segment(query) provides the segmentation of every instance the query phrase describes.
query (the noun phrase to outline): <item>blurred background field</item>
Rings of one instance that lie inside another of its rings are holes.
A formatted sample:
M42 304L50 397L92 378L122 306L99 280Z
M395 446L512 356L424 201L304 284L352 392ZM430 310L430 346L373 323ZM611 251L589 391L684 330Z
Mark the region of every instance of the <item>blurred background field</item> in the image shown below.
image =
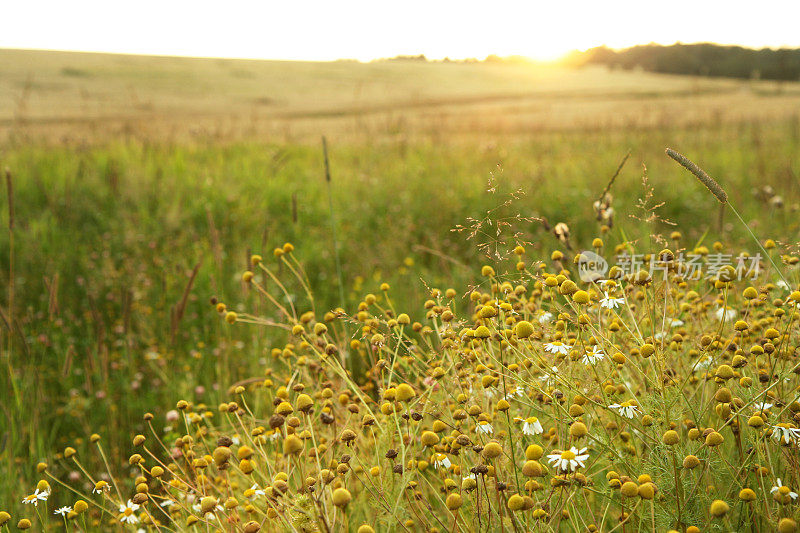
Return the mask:
M475 241L452 229L501 205L510 193L522 191L517 201L494 212L496 217L539 217L550 223L519 221L515 225L534 256L562 247L547 228L560 221L569 224L576 251L599 232L592 206L628 150L632 154L612 188L616 213L613 240L648 239L651 232L670 232L673 226L636 220L645 167L661 217L672 221L692 242L737 241L743 229L720 217L706 190L662 154L667 145L683 151L719 180L751 227L790 246L798 241L800 83L720 79L538 64L395 61L322 63L169 58L0 50L0 163L12 176L15 225L10 233L8 210L0 213L0 271L4 288L0 385L0 501L14 509L20 488L35 479L34 464L99 432L115 457L125 457L145 411L163 414L181 398L216 406L233 382L264 374L270 349L281 342L280 334L223 324L208 302L214 295L234 309L256 304L239 280L252 252L270 258L273 249L289 241L306 269L321 311L342 305L351 312L362 296L388 281L397 307L421 314L427 286L452 287L464 292L485 258ZM333 208L346 302L339 297L330 204ZM332 178L329 204L320 138L328 139Z
M199 59L13 50L1 50L0 55L0 120L3 136L28 135L33 138L68 139L81 142L133 137L142 141L258 139L263 142L317 140L322 131L361 140L377 135L408 136L466 135L471 139L502 134L690 126L795 117L800 96L800 84L790 82L690 77L590 66L578 70L557 64L521 61L501 62L429 62L418 60L308 62Z

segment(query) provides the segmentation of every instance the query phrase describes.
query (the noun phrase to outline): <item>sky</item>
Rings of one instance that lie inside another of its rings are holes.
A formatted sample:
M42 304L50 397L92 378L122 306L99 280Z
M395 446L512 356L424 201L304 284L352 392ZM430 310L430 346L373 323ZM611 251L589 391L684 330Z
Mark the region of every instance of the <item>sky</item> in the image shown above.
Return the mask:
M723 1L585 0L384 1L334 0L215 0L135 0L2 0L0 7L0 48L23 48L189 56L300 60L371 59L406 54L424 54L430 58L483 58L488 55L521 55L541 60L554 59L572 50L602 45L618 48L644 43L714 42L755 47L800 47L800 0Z

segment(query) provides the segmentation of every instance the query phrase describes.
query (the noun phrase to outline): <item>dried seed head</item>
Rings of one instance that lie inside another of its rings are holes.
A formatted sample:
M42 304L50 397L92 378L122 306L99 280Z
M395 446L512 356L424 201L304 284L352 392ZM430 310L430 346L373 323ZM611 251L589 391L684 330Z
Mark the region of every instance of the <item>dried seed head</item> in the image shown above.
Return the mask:
M245 524L244 528L244 532L247 533L256 533L260 531L261 527L259 523L254 521L250 521Z
M270 418L268 422L271 428L274 429L280 427L284 424L285 420L286 419L282 416L278 414L273 414Z

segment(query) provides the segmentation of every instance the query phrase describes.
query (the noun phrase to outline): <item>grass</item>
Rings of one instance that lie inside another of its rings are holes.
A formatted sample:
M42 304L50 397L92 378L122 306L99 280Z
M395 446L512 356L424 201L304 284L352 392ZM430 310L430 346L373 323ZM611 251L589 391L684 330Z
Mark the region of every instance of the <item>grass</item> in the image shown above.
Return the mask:
M697 78L589 68L580 70L545 64L467 64L406 61L359 63L345 61L329 63L169 58L13 50L0 50L0 136L20 142L44 138L84 143L99 139L135 137L141 140L202 141L216 143L257 138L294 142L316 142L322 133L357 142L378 136L468 137L494 142L498 135L562 130L597 131L624 128L666 128L675 125L768 120L796 115L794 109L800 99L800 84L790 83Z
M497 244L490 231L470 240L452 229L473 219L521 216L568 223L575 251L586 248L599 231L591 206L628 150L632 154L612 188L615 225L605 238L611 242L634 241L649 252L658 250L650 235L672 231L670 224L641 222L650 212L639 210L644 164L660 217L675 222L691 245L723 241L736 251L757 252L746 231L728 214L721 217L712 197L662 153L666 145L681 150L717 179L757 234L774 238L786 253L797 253L800 123L792 110L799 94L795 85L756 84L651 75L505 65L307 64L165 59L0 51L1 94L22 96L0 101L5 136L0 163L10 169L14 186L14 306L1 305L19 334L3 326L0 435L0 507L21 515L20 488L36 482L35 462L53 459L68 445L86 453L88 436L98 432L115 471L125 470L132 434L145 431L142 413L167 411L179 399L213 406L230 399L229 386L265 374L273 347L282 347L283 337L255 327L230 327L217 317L208 302L214 296L233 308L279 322L280 314L240 281L253 253L272 259L272 250L290 241L297 249L319 312L341 305L320 135L328 135L334 209L347 311L389 282L393 304L419 320L431 287L458 287L460 296L476 283L476 270L488 260L479 244ZM540 221L515 222L530 258L548 258L554 249L567 250ZM9 232L0 234L3 285L11 288ZM782 207L752 194L767 184L782 198ZM296 283L288 287L292 301L304 301L304 287ZM256 98L269 98L265 112L252 110ZM292 277L287 265L277 261L279 279ZM516 190L525 193L511 205L498 208ZM29 79L24 64L41 66ZM136 106L129 99L131 83L136 89ZM497 190L488 194L492 176ZM4 210L0 226L9 224Z

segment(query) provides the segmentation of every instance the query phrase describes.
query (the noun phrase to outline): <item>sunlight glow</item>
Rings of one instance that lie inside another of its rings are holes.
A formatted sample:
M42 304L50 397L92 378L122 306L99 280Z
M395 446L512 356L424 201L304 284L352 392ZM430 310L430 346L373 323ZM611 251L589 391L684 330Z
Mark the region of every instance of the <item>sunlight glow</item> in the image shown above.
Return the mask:
M800 46L800 34L795 27L800 14L799 2L766 0L755 6L750 2L673 0L667 7L661 2L580 0L556 2L502 0L494 2L468 0L435 2L415 0L385 2L346 0L336 2L304 0L287 2L240 0L224 2L173 0L143 0L135 2L33 0L7 3L3 10L3 30L0 34L0 47L93 51L148 54L306 60L361 59L423 54L431 58L483 58L489 54L520 55L542 60L553 59L574 49L583 49L604 44L615 48L645 43L714 42L755 47Z

